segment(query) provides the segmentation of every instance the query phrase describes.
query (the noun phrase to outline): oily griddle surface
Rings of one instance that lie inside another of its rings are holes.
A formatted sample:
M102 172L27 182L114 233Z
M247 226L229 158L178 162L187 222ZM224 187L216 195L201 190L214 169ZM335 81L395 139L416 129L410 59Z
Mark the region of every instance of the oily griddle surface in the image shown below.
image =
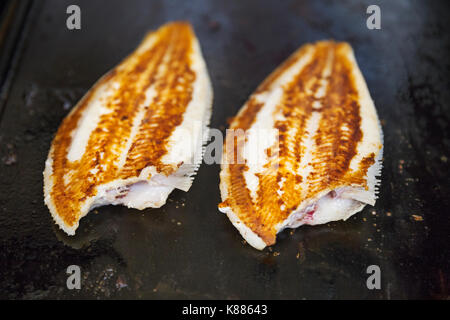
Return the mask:
M276 1L59 1L34 2L26 11L26 19L14 50L7 82L2 78L3 92L0 111L0 298L207 298L278 299L327 298L386 299L393 298L448 298L449 256L449 186L450 142L449 113L448 6L443 2L378 2L382 11L382 30L366 29L366 7L375 2ZM350 42L376 105L383 127L385 142L381 192L375 207L368 207L348 221L284 231L278 237L277 244L261 252L243 243L241 236L216 206L220 202L218 165L202 165L189 193L174 191L165 207L141 211L110 206L97 209L82 220L76 236L70 237L58 230L43 202L42 173L50 142L62 119L97 79L134 49L146 32L168 20L189 20L194 25L214 86L214 102L211 126L223 130L258 84L297 47L306 42L332 38ZM82 9L82 30L70 31L65 27L66 7L77 3ZM80 265L82 274L82 289L71 291L66 288L66 268L73 264ZM373 263L381 268L381 290L368 290L366 268Z

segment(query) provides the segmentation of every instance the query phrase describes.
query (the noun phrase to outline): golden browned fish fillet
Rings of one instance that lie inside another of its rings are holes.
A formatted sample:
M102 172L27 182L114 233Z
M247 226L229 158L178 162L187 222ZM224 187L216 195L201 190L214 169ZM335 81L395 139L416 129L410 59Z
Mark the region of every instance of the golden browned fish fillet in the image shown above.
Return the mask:
M187 191L202 157L202 145L206 138L212 103L212 90L208 74L197 39L190 25L183 22L167 23L156 31L149 33L134 52L97 82L63 121L52 143L44 171L44 187L45 201L55 221L66 233L73 235L79 224L79 220L95 207L107 204L122 204L133 208L160 207L165 203L168 196L175 188Z
M315 225L348 218L363 209L366 204L375 205L378 180L376 176L380 175L383 142L381 129L375 108L362 75L357 65L352 49L349 44L323 41L317 43L304 45L268 77L251 96L231 123L230 129L241 129L245 134L227 134L220 183L222 202L218 209L225 213L249 244L260 250L276 242L276 234L285 228L295 228L304 224Z

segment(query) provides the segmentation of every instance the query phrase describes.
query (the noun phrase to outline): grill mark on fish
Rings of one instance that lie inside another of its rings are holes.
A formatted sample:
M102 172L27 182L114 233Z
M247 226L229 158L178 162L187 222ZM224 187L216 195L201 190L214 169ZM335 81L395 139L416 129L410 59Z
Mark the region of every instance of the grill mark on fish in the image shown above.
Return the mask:
M156 80L156 71L167 52L169 45L174 45L177 49L164 73L160 75L162 80L174 78L173 72L178 76L183 72L187 71L190 62L189 57L192 42L193 32L188 24L182 23L171 23L160 29L155 33L156 41L150 48L139 55L136 61L127 59L98 82L80 102L79 106L64 120L58 131L52 144L53 176L53 184L51 195L57 211L62 219L67 225L72 226L77 222L81 205L87 198L95 195L97 191L97 186L118 178L120 173L117 165L118 159L124 145L124 137L129 137L132 128L133 120L145 98L145 92ZM67 158L68 151L72 140L72 135L89 103L98 88L106 83L119 83L119 88L114 90L114 95L104 102L105 106L112 110L112 114L102 115L96 128L91 132L85 152L80 160L70 162ZM182 107L177 107L169 112L170 116L153 119L153 104L146 114L145 120L150 122L168 136L181 121L187 105L191 98L192 88L192 83L195 78L194 72L189 70L190 77L183 88L190 92L184 99L171 102L170 108L176 103L182 103ZM148 161L143 161L137 155L140 150L135 147L133 156L125 162L125 169L133 169L137 168L134 172L141 170L148 165L162 166L158 161L160 157L150 157ZM168 97L174 88L170 79L168 85L163 81L157 86L157 96L160 102L156 107L161 114L161 108L168 108L169 101ZM163 155L165 151L165 138L145 149L151 154ZM141 146L140 142L152 135L155 131L148 131L148 125L140 130L134 144ZM131 171L124 170L122 177L131 177ZM91 172L93 168L99 169L96 173ZM175 63L181 65L174 68Z
M279 208L278 198L273 197L273 189L265 188L258 190L258 198L260 203L257 208L254 204L244 178L243 173L246 169L246 165L238 164L229 164L228 167L230 174L230 195L225 203L218 205L221 207L230 206L236 209L239 219L248 226L267 243L275 243L275 235L267 230L272 227L267 219L270 214L262 211L267 207L263 206L260 199L265 197L266 190L270 194L266 201L273 201L274 205L268 207L268 209L274 209ZM232 129L239 129L248 130L255 120L257 114L263 106L263 103L258 103L256 98L252 96L246 105L244 111L237 116L233 122ZM283 64L258 87L256 94L261 93L269 89L272 85L283 73L287 69L298 61L310 48L305 46L291 56L286 63ZM257 174L260 179L271 178L276 177L276 163L275 167L268 163L270 166L264 176ZM241 141L234 144L233 156L228 154L228 159L242 151L245 141ZM311 68L311 64L303 67L300 73L304 70ZM268 150L272 157L276 156L272 150ZM231 206L227 201L233 202ZM312 61L316 61L313 56Z
M275 226L280 222L298 205L300 193L296 188L296 173L299 163L301 140L305 133L305 126L313 111L314 96L319 88L319 82L326 64L326 58L329 50L328 46L319 46L315 51L311 62L303 68L285 88L282 99L274 113L282 113L286 119L275 122L275 127L279 133L278 157L273 157L273 161L266 164L267 171L258 175L260 180L256 207L256 211L261 215L261 219L266 227L264 231L269 234L274 244L276 232ZM273 191L278 189L282 178L284 179L281 195ZM288 131L296 128L296 134L292 137Z
M345 44L338 44L335 53L336 57L334 61L333 68L326 94L324 97L322 117L319 126L319 131L315 137L318 148L314 156L312 165L314 169L308 177L310 187L308 197L313 195L327 188L335 188L347 180L343 178L348 171L351 160L357 153L357 144L362 140L362 132L360 127L361 119L359 111L358 94L355 82L352 76L352 66L345 55L343 51L347 48ZM346 129L341 129L345 125ZM324 162L328 165L323 166Z
M166 142L175 128L183 121L183 114L192 98L193 88L192 84L195 80L195 74L190 67L190 55L192 46L190 34L191 29L182 29L175 36L173 43L177 45L173 50L172 56L169 62L167 63L168 69L161 82L157 83L156 88L158 93L153 102L154 108L148 109L141 124L140 129L131 147L123 170L122 177L126 178L133 175L139 175L143 168L150 166L155 166L158 172L162 172L168 175L173 172L176 168L166 166L162 164L160 160L167 153ZM152 140L148 141L148 136L152 136Z
M233 196L227 199L232 203L225 202L219 205L223 207L230 206L237 208L239 217L244 224L255 226L256 232L263 233L258 230L262 227L262 222L258 219L249 190L246 185L243 175L243 171L247 170L247 166L244 164L235 163L234 161L242 157L241 152L243 147L244 141L238 137L234 137L235 140L231 150L226 148L227 145L225 141L224 147L226 160L229 163L228 168L230 172L230 188L229 193ZM252 123L255 121L256 115L260 110L264 104L258 102L253 96L252 96L246 104L244 112L238 115L232 122L237 124L233 125L234 129L239 128L244 130L244 131L251 127ZM247 214L242 214L240 211L241 208L248 210Z

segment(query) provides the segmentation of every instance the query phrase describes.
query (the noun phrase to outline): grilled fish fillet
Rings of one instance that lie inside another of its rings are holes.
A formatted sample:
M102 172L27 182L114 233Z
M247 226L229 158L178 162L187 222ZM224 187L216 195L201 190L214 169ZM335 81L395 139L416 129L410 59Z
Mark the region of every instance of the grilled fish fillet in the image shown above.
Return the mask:
M230 220L249 244L260 250L276 242L276 234L286 228L295 228L301 225L315 225L348 218L363 209L366 204L375 205L378 181L380 173L383 143L381 129L374 105L363 77L357 64L350 44L324 41L302 46L268 77L249 98L230 125L234 132L241 130L246 134L228 134L225 142L220 177L220 186L222 201L219 205L219 210L226 214Z
M203 146L208 134L207 126L210 119L213 93L207 69L201 53L200 46L190 25L183 22L173 22L163 26L156 31L148 34L136 50L116 67L100 79L88 92L62 122L53 140L44 171L44 187L45 201L56 223L69 235L73 235L79 224L79 220L93 208L108 204L120 204L139 209L162 206L171 192L176 188L186 191L190 188L195 173L201 161Z

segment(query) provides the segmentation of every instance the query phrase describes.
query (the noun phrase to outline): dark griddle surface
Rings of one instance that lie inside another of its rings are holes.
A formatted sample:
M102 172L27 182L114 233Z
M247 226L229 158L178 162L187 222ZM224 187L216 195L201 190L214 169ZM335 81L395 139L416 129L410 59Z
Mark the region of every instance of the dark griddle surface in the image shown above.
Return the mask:
M450 145L448 5L444 2L372 1L139 1L54 1L35 1L30 9L9 63L9 80L5 81L0 116L0 298L246 298L250 299L351 298L448 298L449 264L449 185ZM83 218L76 237L69 237L57 230L43 201L42 171L52 137L68 110L98 78L133 50L145 33L167 21L177 19L189 20L195 27L213 83L215 96L211 126L224 130L227 118L235 114L252 91L271 71L302 43L329 38L350 41L382 121L385 138L385 157L380 198L374 208L368 207L347 221L314 227L301 227L291 234L289 230L279 234L277 245L260 252L242 243L242 238L224 215L218 212L219 194L219 166L202 165L189 193L175 191L163 208L140 211L109 205ZM82 11L82 31L70 31L65 28L66 9L69 4L79 4ZM67 291L65 270L71 263L81 266L83 279L81 291ZM382 30L367 30L365 23L367 5L378 2L382 11ZM372 264L380 265L382 275L382 290L366 289L366 267ZM422 217L424 221L415 221L413 214Z

